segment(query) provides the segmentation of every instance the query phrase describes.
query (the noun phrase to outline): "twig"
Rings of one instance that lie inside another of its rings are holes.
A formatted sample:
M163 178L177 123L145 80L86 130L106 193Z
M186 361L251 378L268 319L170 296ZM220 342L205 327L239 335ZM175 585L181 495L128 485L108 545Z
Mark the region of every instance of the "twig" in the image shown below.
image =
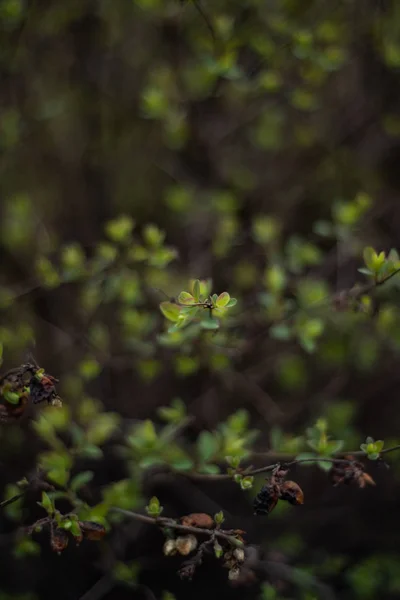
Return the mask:
M237 547L243 547L243 542L233 535L231 535L234 531L225 532L227 531L216 529L208 529L183 525L170 518L162 517L156 518L116 507L112 507L111 510L131 518L147 524L159 526L163 528L169 528L189 534L189 533L197 535L205 535L211 538L218 538L227 542L231 545Z
M278 462L255 469L251 468L241 470L236 472L244 476L252 476L264 473L270 472L279 467L286 469L299 464L325 462L335 464L349 464L353 462L353 459L345 458L343 456L362 457L366 457L367 456L364 451L360 450L359 451L340 453L337 457L327 458L315 456L317 457L301 459L295 459L284 462ZM191 478L199 480L211 480L215 481L226 480L231 480L232 476L226 473L218 474L186 473L179 471L179 474ZM379 455L387 454L395 451L400 450L400 445L395 445L397 446L382 450Z
M0 503L0 508L4 508L10 504L18 500L24 496L26 492L26 490L22 492L18 494L17 494L12 497L1 502Z
M210 33L212 38L215 45L217 45L218 40L213 26L207 14L204 10L200 2L200 0L192 0L192 3L204 21Z

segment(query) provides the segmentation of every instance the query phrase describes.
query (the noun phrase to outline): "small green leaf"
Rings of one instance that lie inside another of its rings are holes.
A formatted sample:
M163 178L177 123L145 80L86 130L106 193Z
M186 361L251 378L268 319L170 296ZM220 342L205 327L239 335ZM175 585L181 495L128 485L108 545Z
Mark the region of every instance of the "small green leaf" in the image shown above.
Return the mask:
M375 271L374 266L374 262L376 255L377 257L375 250L371 247L366 247L363 252L363 256L364 262L367 268L373 272Z
M323 470L327 472L328 471L332 468L332 463L331 463L327 461L318 461L317 463L319 467Z
M315 459L317 458L317 455L314 453L307 452L303 452L296 456L295 460L298 461L303 461L307 460L308 461L310 460L310 462L306 462L305 461L304 465L308 465L312 466L313 464L310 459Z
M160 309L163 315L169 320L173 322L174 322L178 321L180 313L180 307L176 304L171 302L165 301L160 304Z
M146 225L143 231L143 236L147 244L153 248L157 248L161 246L164 241L165 237L165 233L159 229L157 225L151 223Z
M211 317L210 319L209 317L204 319L201 322L201 327L204 329L211 330L215 330L219 329L219 321Z
M216 541L214 544L214 553L217 559L221 558L223 555L223 549L221 545Z
M241 461L241 457L239 456L226 456L225 459L227 461L228 465L232 467L233 469L237 469L239 466Z
M208 431L202 431L197 440L197 447L198 453L203 462L207 462L217 453L219 445L216 435Z
M72 535L77 538L81 538L82 534L82 532L78 522L76 520L72 520L70 530Z
M375 448L377 452L381 452L383 449L384 445L384 441L382 440L377 440L375 443Z
M188 305L186 304L191 304L195 303L195 299L192 294L188 293L190 292L183 291L179 294L178 298L178 302L181 304Z
M217 298L216 302L216 306L219 308L223 308L227 306L230 300L230 294L227 292L222 292Z
M126 242L130 240L131 233L134 226L134 223L131 217L123 215L107 223L105 228L107 236L114 242Z
M359 272L365 275L370 276L374 275L374 274L370 269L364 268L359 268L358 271Z
M154 517L158 517L162 513L163 507L161 506L158 498L154 496L151 499L148 506L146 507L146 511L150 516Z
M223 511L220 511L214 515L214 521L219 527L225 520L225 519Z
M381 455L377 452L369 452L368 455L368 459L371 460L377 460L380 456Z
M198 302L200 301L200 295L201 285L200 280L196 279L193 284L193 296L195 301Z
M42 496L41 503L39 503L46 511L49 515L53 515L54 513L54 509L53 504L50 498L46 492L42 492Z
M191 321L191 319L189 318L185 318L181 315L178 320L175 324L168 328L168 333L174 333L182 329L188 325Z
M243 477L240 483L240 485L243 490L250 489L251 489L253 485L254 477L252 476L247 476Z
M79 453L80 456L85 457L91 459L99 459L103 457L103 454L102 449L92 444L86 444Z
M83 471L72 478L70 485L71 490L75 492L79 490L81 488L86 485L93 479L93 475L94 475L92 471Z
M17 393L6 390L3 394L4 399L9 403L15 405L17 405L18 404L20 400L20 396Z
M226 308L230 308L235 306L237 303L237 299L232 297L231 297L229 301L226 306Z
M274 339L285 341L290 339L292 335L292 332L288 325L284 324L277 324L270 327L269 332L270 336Z
M219 465L211 464L204 464L206 465L202 465L199 470L201 473L213 475L219 474L221 472L219 467L217 466Z
M327 442L324 454L330 455L339 452L343 448L344 444L344 440L334 440Z
M99 446L105 443L112 435L116 430L121 419L117 413L108 412L98 414L91 422L86 433L86 440L90 445Z
M193 461L191 459L187 458L181 458L183 459L178 459L172 462L171 465L175 470L182 471L189 471L193 469L194 465Z

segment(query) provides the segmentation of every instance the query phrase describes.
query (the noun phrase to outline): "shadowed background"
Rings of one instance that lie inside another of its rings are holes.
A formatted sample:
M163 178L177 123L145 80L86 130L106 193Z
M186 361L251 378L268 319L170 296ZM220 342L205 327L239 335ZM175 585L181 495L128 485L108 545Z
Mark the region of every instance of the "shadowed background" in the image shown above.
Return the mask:
M363 278L357 271L365 245L388 251L399 246L400 68L400 4L389 0L289 1L68 0L0 0L0 339L5 369L21 363L30 351L40 365L60 379L59 394L72 408L92 396L123 417L122 428L147 418L160 425L158 409L179 396L194 419L183 433L183 444L192 444L203 429L213 431L235 411L246 409L251 428L260 430L255 449L293 456L304 449L303 433L321 417L326 418L331 435L355 451L368 434L388 445L399 440L398 355L400 344L399 291L396 279L374 296L372 316L337 314L329 298ZM211 559L191 584L178 579L179 561L162 557L162 535L136 524L112 533L111 547L70 549L60 558L42 544L42 554L13 552L12 535L18 525L11 515L0 515L0 598L112 599L188 597L265 598L396 598L399 592L399 463L393 454L391 470L368 466L378 486L365 490L330 487L322 470L297 467L293 474L305 490L306 506L281 512L261 521L252 515L251 498L232 483L211 483L151 470L144 478L142 497L159 496L168 516L224 510L233 525L244 529L267 563L264 581L277 584L277 591L262 582L237 588L227 583L226 574ZM221 333L170 343L158 304L188 287L189 278L213 278L213 292L227 290L240 301L230 323ZM30 417L0 430L0 484L5 487L30 471L42 446L30 428ZM127 475L124 467L111 452L93 467L100 488ZM137 564L136 588L107 579L115 560ZM294 324L284 318L300 305L307 316ZM26 523L31 523L35 509L24 507ZM252 463L261 466L266 460L256 454Z

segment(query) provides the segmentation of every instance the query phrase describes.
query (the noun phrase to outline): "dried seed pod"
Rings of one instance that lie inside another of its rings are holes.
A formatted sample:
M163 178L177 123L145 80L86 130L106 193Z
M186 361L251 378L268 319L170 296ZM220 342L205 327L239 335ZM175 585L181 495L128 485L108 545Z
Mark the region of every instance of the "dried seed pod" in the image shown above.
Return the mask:
M234 567L230 569L228 575L229 580L234 581L238 579L240 575L240 571L239 567Z
M360 488L364 488L366 485L370 485L375 486L376 484L372 477L367 473L363 472L359 477L358 482Z
M231 549L224 554L224 567L230 569L237 565L237 561Z
M178 552L182 555L186 555L190 554L194 550L195 550L198 544L197 539L194 535L189 535L183 536L178 537L175 541L176 548Z
M82 532L84 538L94 541L98 541L102 539L105 535L106 531L104 526L98 523L89 521L79 521L79 526Z
M244 550L241 548L237 548L233 551L233 555L236 560L240 563L244 562L245 556Z
M60 528L52 528L50 541L51 547L54 552L61 553L68 545L68 541L69 539L67 533L64 529Z
M163 552L165 556L171 556L175 554L176 554L177 550L176 545L176 541L172 539L169 539L165 541L163 548Z
M205 513L193 513L188 515L181 518L181 523L186 526L190 526L202 528L206 529L210 529L214 527L214 522L213 518L209 515Z
M370 475L364 472L364 468L363 464L351 459L354 457L345 457L350 462L346 463L334 463L334 464L329 472L330 479L334 486L342 484L349 485L355 482L360 488L364 488L367 485L375 485L374 481Z
M30 390L30 396L34 404L46 401L51 404L53 400L57 397L57 393L55 388L55 384L59 381L52 376L45 373L38 372L31 379L29 386Z
M295 482L289 480L282 483L280 487L280 499L287 501L291 504L296 505L300 505L304 504L304 495L302 490L299 485Z
M266 515L270 514L275 507L278 501L278 493L275 485L269 484L265 484L261 489L254 500L253 505L255 515Z

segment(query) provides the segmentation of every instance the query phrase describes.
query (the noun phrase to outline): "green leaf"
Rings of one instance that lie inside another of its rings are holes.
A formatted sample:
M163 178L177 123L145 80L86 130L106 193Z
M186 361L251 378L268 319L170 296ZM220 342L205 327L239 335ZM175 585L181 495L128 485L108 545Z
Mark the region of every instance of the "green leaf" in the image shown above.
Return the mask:
M239 456L226 456L225 459L229 466L233 468L233 469L237 469L239 466L241 461L241 457Z
M157 248L161 246L165 238L165 233L158 228L156 224L147 224L143 231L143 236L147 244L153 248Z
M106 224L105 230L107 235L112 241L121 243L129 241L134 225L133 219L130 216L123 215L110 221Z
M92 444L86 444L79 453L80 456L85 457L91 459L99 459L103 457L103 454L102 449Z
M381 452L383 449L384 445L384 441L382 440L378 440L376 441L375 442L375 448L377 452Z
M226 306L226 308L230 308L235 306L237 303L237 299L232 297L231 297L229 301Z
M214 541L214 553L217 559L221 558L223 555L223 549L221 545L216 541L215 543Z
M20 400L20 396L17 393L7 390L3 392L3 396L6 401L11 404L16 405L18 404Z
M92 480L94 475L92 471L84 471L80 473L79 473L72 478L70 485L71 490L75 492L79 490L81 488L86 485Z
M195 299L193 295L188 292L184 291L181 291L178 297L178 302L181 304L188 305L186 304L191 304L195 303Z
M371 460L376 460L380 457L380 453L376 452L369 452L368 455L368 459Z
M166 318L171 321L174 322L178 321L180 313L180 307L176 304L171 302L165 301L160 304L160 309L165 318Z
M201 286L200 281L201 280L196 279L193 284L193 296L195 301L198 302L200 301Z
M117 413L107 412L109 413L102 413L97 415L90 424L86 434L86 439L89 444L97 446L104 444L116 430L121 419Z
M373 272L375 271L374 264L375 266L375 257L377 256L375 251L374 248L368 246L368 247L364 248L363 255L364 262L367 268Z
M292 335L292 332L288 325L284 324L277 324L270 327L269 332L270 336L274 339L285 341L290 339Z
M315 340L311 338L304 335L302 335L299 340L300 344L303 348L305 350L310 354L314 352L316 348L316 344Z
M221 471L218 465L212 464L204 464L206 465L202 465L199 470L201 473L213 475L215 474L219 474Z
M65 469L59 468L53 468L55 469L51 469L47 472L47 476L50 481L62 487L66 486L69 479L69 471Z
M191 322L191 318L186 318L181 315L180 316L178 320L175 324L168 328L168 333L174 333L187 326Z
M220 526L225 520L224 514L223 511L220 511L214 515L214 522L218 525Z
M341 451L344 445L344 440L333 440L328 442L327 441L326 448L324 454L330 455Z
M216 435L208 431L202 431L197 440L197 448L198 454L202 461L207 462L217 453L219 447L219 443Z
M295 460L301 461L304 460L314 459L318 456L314 453L307 452L303 452L296 456ZM313 464L311 461L303 464L306 465L312 466Z
M359 272L365 275L370 276L374 275L374 274L370 269L364 268L359 268L358 271Z
M73 536L77 538L80 538L82 534L82 532L78 522L75 520L71 520L71 524L70 531Z
M203 319L201 322L201 327L204 329L211 330L215 330L219 329L219 323L216 319L208 317L208 318Z
M332 467L332 463L331 463L327 461L318 461L317 463L320 468L326 472L330 470Z
M230 294L227 292L222 292L217 298L216 302L216 306L219 308L223 308L227 306L230 300Z
M189 471L193 469L194 465L193 461L191 459L187 458L182 458L176 460L171 463L171 465L175 470L184 471ZM205 465L208 466L210 465Z
M50 498L46 492L42 492L42 496L41 503L39 503L46 511L49 515L53 515L54 513L54 509L53 504Z
M247 476L243 477L240 483L241 489L245 490L247 489L251 489L253 485L254 477L252 476Z
M146 511L149 515L153 517L157 517L161 515L163 508L160 504L159 499L155 496L151 498L151 499L148 506L146 507Z

